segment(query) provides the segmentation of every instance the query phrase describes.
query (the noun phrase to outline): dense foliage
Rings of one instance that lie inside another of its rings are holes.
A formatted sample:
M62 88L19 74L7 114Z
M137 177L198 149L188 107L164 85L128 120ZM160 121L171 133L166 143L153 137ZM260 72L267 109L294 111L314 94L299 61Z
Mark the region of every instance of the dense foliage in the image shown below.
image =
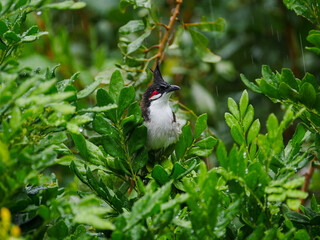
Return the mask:
M262 77L253 82L249 80L255 71L244 71L254 65L253 60L246 64L237 58L228 58L237 47L230 36L239 32L231 27L223 34L227 21L220 17L208 20L207 11L197 8L191 12L196 2L179 0L167 2L144 0L131 0L111 1L108 19L114 21L119 38L112 39L98 32L103 30L114 36L108 21L96 20L97 29L90 28L85 10L99 14L99 1L77 2L70 1L56 2L40 0L7 0L0 3L0 239L290 239L320 239L320 207L316 195L319 191L318 177L320 137L320 96L317 74L306 73L301 79L295 78L298 71L297 65L274 72L267 64L262 66ZM182 132L177 143L160 153L157 159L152 158L146 147L147 135L139 105L142 94L152 79L152 73L147 68L163 60L165 78L181 86L183 92L171 104L182 126ZM314 54L320 54L319 1L297 1L283 0L283 6L307 19L314 28L305 38L312 46L306 48ZM242 88L235 67L239 63L245 73L240 76L254 100L267 96L271 100L269 104L250 101L247 89L235 94L226 91L231 81ZM63 16L80 17L82 28L76 23L57 30L54 23L65 20ZM267 112L267 106L280 103L285 114ZM68 30L85 38L78 42L68 35ZM223 9L229 5L209 3L210 8ZM228 109L222 122L224 108L214 104L224 102ZM222 85L221 97L211 88ZM212 77L222 78L221 82L212 83ZM100 48L101 39L110 44ZM219 56L210 49L221 48ZM161 16L166 7L173 10ZM261 105L265 107L263 114L257 110ZM234 9L242 1L235 1ZM85 41L90 42L89 46L83 47ZM168 76L170 71L174 73L173 77ZM249 31L250 27L241 29Z

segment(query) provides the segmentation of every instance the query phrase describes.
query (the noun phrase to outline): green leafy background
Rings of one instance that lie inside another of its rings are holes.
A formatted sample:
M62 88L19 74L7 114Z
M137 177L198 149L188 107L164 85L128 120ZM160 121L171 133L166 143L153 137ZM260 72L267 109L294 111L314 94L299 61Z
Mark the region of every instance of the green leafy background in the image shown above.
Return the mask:
M320 40L319 1L277 1L211 1L91 0L83 1L7 0L0 3L0 239L290 239L320 239L319 170L320 117L319 66ZM166 81L179 85L182 89L174 95L171 105L182 126L182 132L176 144L152 154L146 147L147 135L139 105L143 93L153 78L149 70L159 58L159 40L164 38L174 8L180 4L180 10L163 50L162 73Z

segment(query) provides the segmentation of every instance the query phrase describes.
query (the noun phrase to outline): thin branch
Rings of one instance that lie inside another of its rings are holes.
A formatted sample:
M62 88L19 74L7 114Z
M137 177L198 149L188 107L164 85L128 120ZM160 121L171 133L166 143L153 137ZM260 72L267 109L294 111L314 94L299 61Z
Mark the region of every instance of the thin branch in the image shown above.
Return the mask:
M170 18L170 21L168 25L167 26L166 31L164 35L159 44L159 47L155 63L154 64L153 68L155 68L157 64L157 62L162 60L164 55L164 49L168 41L170 35L173 29L173 26L178 14L179 14L180 7L183 1L184 0L176 0L176 6L172 15Z
M149 48L144 50L144 53L146 53L155 48L159 48L161 46L157 45L154 45Z
M304 184L301 189L302 191L307 192L308 192L308 188L309 188L310 181L314 172L313 162L317 160L316 156L311 160L308 171L305 175L305 180ZM301 205L304 205L305 203L305 199L301 199Z
M169 29L168 25L161 23L156 23L156 25L163 26L166 30L170 30Z

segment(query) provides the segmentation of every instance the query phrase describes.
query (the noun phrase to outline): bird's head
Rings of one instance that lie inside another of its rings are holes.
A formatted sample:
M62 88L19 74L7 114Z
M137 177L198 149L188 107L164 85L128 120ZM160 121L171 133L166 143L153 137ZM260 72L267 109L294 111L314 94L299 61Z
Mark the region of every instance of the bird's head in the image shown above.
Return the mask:
M165 81L163 79L159 68L159 64L157 64L157 65L153 72L153 84L148 87L143 96L144 99L149 99L147 100L151 102L159 100L169 100L169 98L173 91L179 90L180 88L179 86L175 85L171 85Z
M143 98L141 103L141 107L143 112L145 111L146 112L150 105L159 104L168 104L169 100L170 97L173 92L180 89L180 87L176 85L172 85L166 82L162 77L159 66L159 62L153 72L153 82L143 94Z

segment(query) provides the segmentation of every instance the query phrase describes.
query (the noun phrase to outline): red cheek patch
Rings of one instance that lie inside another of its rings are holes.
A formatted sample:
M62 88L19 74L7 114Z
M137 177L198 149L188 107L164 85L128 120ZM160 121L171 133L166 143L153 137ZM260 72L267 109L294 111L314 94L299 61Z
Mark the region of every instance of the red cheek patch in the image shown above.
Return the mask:
M159 94L159 92L155 91L154 91L149 98L149 99L155 95Z

